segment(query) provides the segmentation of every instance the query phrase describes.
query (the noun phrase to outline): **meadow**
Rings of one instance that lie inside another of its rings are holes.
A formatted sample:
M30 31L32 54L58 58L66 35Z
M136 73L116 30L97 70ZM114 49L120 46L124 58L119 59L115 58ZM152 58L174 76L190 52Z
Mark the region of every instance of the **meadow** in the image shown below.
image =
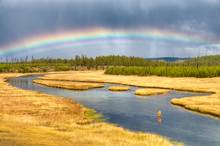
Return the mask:
M99 88L104 87L104 84L98 83L94 83L78 82L73 82L61 81L45 80L35 80L32 82L44 85L51 87L60 88L75 90L86 90L95 88Z
M17 77L24 74L0 74L0 146L71 146L75 145L78 146L110 146L114 145L121 146L135 146L139 145L144 146L174 146L173 142L165 138L155 134L147 133L137 133L129 131L111 124L107 124L100 119L100 115L94 111L67 99L37 92L24 90L13 87L7 83L7 78L12 77ZM174 144L178 145L182 144Z
M146 76L150 76L154 75L157 76L176 77L195 77L199 78L212 77L219 77L220 75L220 66L202 66L200 67L190 66L184 67L186 66L157 66L151 67L153 66L150 66L146 67L112 67L108 68L105 72L106 74L119 75L131 75Z
M211 95L180 98L175 98L170 101L173 104L178 105L190 110L218 117L220 117L220 77L208 78L183 77L173 78L168 77L150 76L134 76L114 75L110 75L104 74L104 71L71 71L67 72L51 73L41 78L45 80L49 80L76 81L92 82L107 83L111 83L127 85L136 86L142 88L156 88L160 90L155 90L151 89L156 93L163 89L183 91L198 92L204 93L208 93ZM163 92L168 92L167 90L163 90Z
M108 146L116 145L121 146L134 146L138 145L157 146L173 146L173 142L161 136L149 133L135 133L116 126L106 123L100 119L101 116L93 110L87 108L72 101L63 98L32 91L27 91L10 86L7 82L7 78L20 76L27 72L50 72L35 82L49 86L62 88L75 89L87 89L91 88L102 87L104 83L113 83L131 86L139 86L138 90L142 94L147 94L152 91L155 94L161 94L173 89L183 91L199 92L210 93L210 95L193 97L180 98L175 98L170 101L171 103L185 108L194 111L218 117L220 117L220 77L220 63L219 56L211 56L198 58L194 58L190 60L174 62L154 61L136 57L116 56L103 56L94 58L90 58L83 56L77 56L73 59L40 59L24 60L0 63L0 72L4 72L0 76L0 146L33 146L37 145L44 146L70 146L74 145L81 146L95 146L99 145ZM71 71L73 70L88 70L86 71Z
M0 72L24 73L41 72L61 71L82 70L101 70L106 69L106 74L125 75L130 75L149 76L154 75L158 76L177 77L196 77L200 78L209 77L216 77L220 76L220 55L210 56L198 57L186 60L180 60L173 62L168 62L161 60L156 60L146 59L138 57L116 56L112 55L108 56L100 56L93 58L81 55L83 56L76 56L70 59L52 58L47 58L33 59L35 58L28 59L28 56L24 59L16 59L8 60L4 62L0 63Z

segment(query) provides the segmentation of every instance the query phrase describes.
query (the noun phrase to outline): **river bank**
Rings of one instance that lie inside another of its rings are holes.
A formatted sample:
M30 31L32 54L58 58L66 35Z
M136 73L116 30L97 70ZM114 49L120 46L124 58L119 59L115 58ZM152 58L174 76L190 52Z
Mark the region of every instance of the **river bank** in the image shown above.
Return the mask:
M207 93L212 93L211 95L203 96L190 97L178 99L175 98L171 100L172 104L178 105L187 109L205 114L214 115L212 116L220 117L220 77L212 78L175 78L163 77L151 76L147 77L133 76L124 76L108 75L104 74L104 71L79 71L73 72L75 71L70 71L68 72L50 73L40 79L52 80L67 81L79 81L86 82L115 83L136 86L140 87L157 88L184 91L198 92Z
M96 121L94 117L94 112L70 100L59 97L32 91L23 90L13 87L6 82L6 78L17 77L24 74L1 74L0 77L0 118L0 145L5 146L30 146L34 145L49 146L70 146L74 145L81 146L95 146L99 145L112 146L112 145L127 146L145 145L150 146L169 146L174 145L168 140L158 135L146 133L137 133L131 132L122 128L101 122Z
M35 80L32 82L44 85L51 87L61 88L65 89L76 90L85 90L97 88L101 88L105 86L104 85L99 83L90 83L80 82L76 82L60 81L44 80Z

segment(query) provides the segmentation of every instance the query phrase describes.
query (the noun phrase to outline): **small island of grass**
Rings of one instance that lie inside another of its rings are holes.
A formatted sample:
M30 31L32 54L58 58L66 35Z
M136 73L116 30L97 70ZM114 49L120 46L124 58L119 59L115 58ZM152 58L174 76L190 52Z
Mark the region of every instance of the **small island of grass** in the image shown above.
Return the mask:
M87 90L95 88L100 88L104 87L104 85L100 83L94 83L82 82L78 82L64 81L48 80L44 80L40 79L38 80L34 80L34 83L45 85L49 87L61 88L65 89L76 90Z
M144 88L142 89L138 89L135 91L135 95L144 96L158 95L167 93L168 91L169 93L169 90L163 89L156 89L148 88Z
M131 88L127 86L112 86L108 88L108 90L113 91L127 91Z

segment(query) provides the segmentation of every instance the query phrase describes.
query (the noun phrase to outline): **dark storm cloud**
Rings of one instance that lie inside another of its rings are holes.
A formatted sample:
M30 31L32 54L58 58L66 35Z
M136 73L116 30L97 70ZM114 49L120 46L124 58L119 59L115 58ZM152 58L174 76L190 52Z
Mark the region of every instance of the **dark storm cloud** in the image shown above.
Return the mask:
M202 31L204 31L218 35L220 31L220 19L217 18L220 13L220 3L217 1L183 1L182 3L169 0L168 1L156 0L155 2L142 0L114 0L110 1L104 0L87 0L83 1L75 0L71 1L69 0L59 1L53 0L41 1L13 0L5 0L1 2L0 18L1 30L1 34L6 34L6 38L13 36L16 38L24 36L29 34L36 33L48 32L56 30L81 27L88 27L99 26L115 28L140 27L154 27L185 30L189 32L189 29L196 31L200 31L199 29L203 29ZM4 38L0 39L5 41Z
M190 32L201 34L212 37L220 38L220 21L219 17L220 11L220 0L152 0L154 1L146 0L61 0L0 0L0 45L6 44L24 38L41 34L65 30L72 29L94 27L121 28L133 28L152 27L160 29L167 29L175 31Z

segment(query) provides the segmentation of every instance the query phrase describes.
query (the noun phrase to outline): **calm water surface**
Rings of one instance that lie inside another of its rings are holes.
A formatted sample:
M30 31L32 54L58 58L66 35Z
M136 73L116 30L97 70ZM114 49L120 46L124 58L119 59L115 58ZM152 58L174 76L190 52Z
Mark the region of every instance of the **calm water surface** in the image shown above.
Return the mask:
M172 91L168 94L156 96L151 96L142 98L133 94L136 88L137 87L132 87L131 91L123 92L111 92L106 89L113 84L105 84L105 88L96 89L85 91L74 91L43 86L32 83L32 80L38 78L37 74L32 76L20 77L8 80L12 85L24 89L38 91L54 95L62 96L68 98L72 99L86 106L94 109L100 113L102 113L108 122L116 124L133 131L139 131L150 132L158 134L163 135L172 139L183 142L187 146L220 146L220 119L218 119L191 112L188 111L170 104L170 100L175 97L176 98L191 96L201 95L202 94L195 93ZM159 108L162 111L163 115L162 123L158 123L157 120L156 113Z

